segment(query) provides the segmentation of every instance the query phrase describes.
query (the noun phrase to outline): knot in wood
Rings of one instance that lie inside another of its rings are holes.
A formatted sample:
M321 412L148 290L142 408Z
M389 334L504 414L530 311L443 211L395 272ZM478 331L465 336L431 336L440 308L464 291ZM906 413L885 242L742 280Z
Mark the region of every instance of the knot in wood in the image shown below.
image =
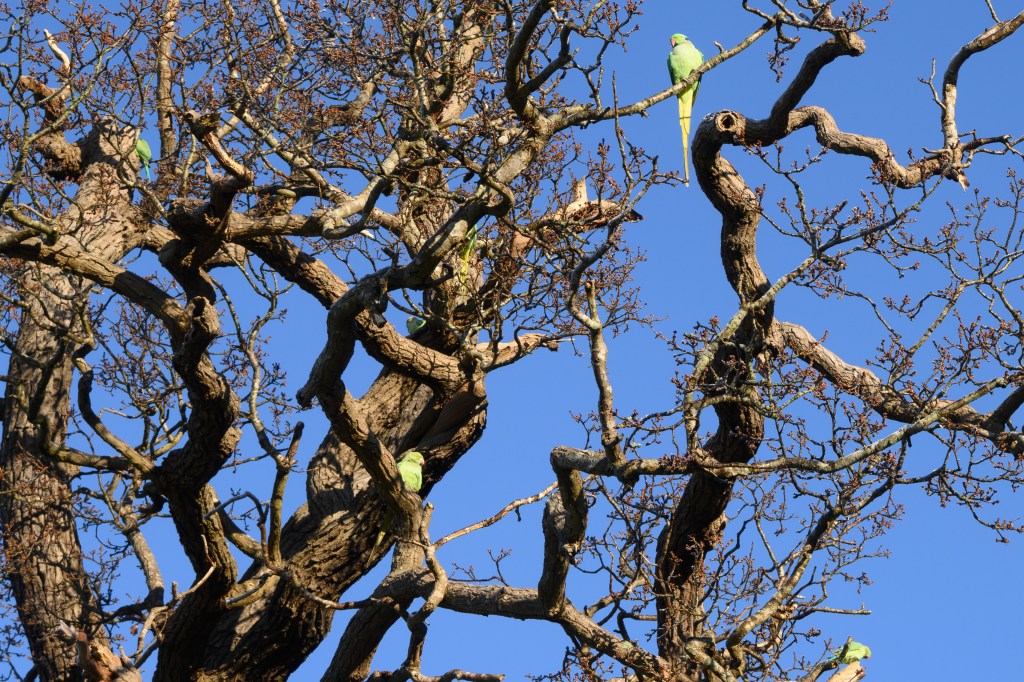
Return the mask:
M722 111L715 115L714 120L714 124L716 129L719 134L730 138L735 142L741 144L745 135L745 117L732 111Z

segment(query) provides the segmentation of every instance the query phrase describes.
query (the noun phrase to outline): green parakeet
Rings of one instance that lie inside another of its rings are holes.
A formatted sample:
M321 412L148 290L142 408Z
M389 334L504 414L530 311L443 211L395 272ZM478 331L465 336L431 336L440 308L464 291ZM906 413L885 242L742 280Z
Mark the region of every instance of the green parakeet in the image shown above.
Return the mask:
M142 164L142 167L146 174L148 180L152 180L149 167L152 158L152 154L148 143L140 137L136 140L136 153Z
M704 62L703 54L683 35L678 33L671 36L670 41L672 48L668 58L668 67L672 83L676 85L684 80ZM697 83L677 95L684 157L684 182L689 185L689 137L692 108L699 90L699 78Z
M424 462L424 456L419 451L408 451L398 460L397 467L403 483L414 492L418 492L422 486L422 470ZM389 531L394 519L394 514L390 506L386 511L378 536L369 556L371 560Z
M828 660L836 660L842 653L842 658L839 659L840 663L847 664L866 658L871 658L871 653L870 648L862 644L851 639L845 646L834 651L834 656ZM845 648L845 655L843 652Z
M462 250L460 254L460 267L459 278L460 284L464 286L468 275L469 261L471 255L475 249L477 243L478 229L477 225L473 225L468 230L465 238Z
M409 335L413 334L422 328L425 324L425 320L414 315L407 317L406 326Z
M424 462L424 457L419 451L408 451L398 460L397 467L400 475L405 485L415 492L418 492L422 486L422 470Z

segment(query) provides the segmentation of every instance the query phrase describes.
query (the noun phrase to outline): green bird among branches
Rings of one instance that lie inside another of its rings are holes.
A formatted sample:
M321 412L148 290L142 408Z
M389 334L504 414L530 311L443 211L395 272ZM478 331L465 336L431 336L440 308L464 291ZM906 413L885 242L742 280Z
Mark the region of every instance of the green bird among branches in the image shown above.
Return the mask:
M418 493L422 486L422 471L424 460L422 453L415 451L408 451L399 459L397 466L400 476L405 486ZM371 561L389 531L394 520L394 511L389 507L385 513L381 528L374 545L369 555Z
M425 320L419 317L412 315L407 318L406 323L406 328L409 335L413 335L418 331L425 326L426 322Z
M843 664L848 664L862 659L871 657L871 649L865 645L855 641L854 642L851 636L843 647L834 651L834 656L828 660L837 660Z
M145 172L147 180L152 180L149 168L149 164L151 163L152 155L150 147L146 141L140 137L137 139L135 148L136 153L142 164L142 168Z
M397 465L399 473L405 485L415 492L419 492L422 486L422 470L424 462L424 457L419 451L409 451L402 456Z
M459 280L461 287L465 287L469 269L469 262L471 255L476 248L478 236L478 227L475 223L467 232L460 254L460 261Z
M668 68L673 86L680 83L690 76L692 72L703 64L704 59L702 53L682 34L677 33L671 36L670 41L672 48L668 58ZM692 108L699 90L700 78L690 87L677 94L679 114L679 120L682 133L682 144L684 156L684 183L689 185L689 138Z

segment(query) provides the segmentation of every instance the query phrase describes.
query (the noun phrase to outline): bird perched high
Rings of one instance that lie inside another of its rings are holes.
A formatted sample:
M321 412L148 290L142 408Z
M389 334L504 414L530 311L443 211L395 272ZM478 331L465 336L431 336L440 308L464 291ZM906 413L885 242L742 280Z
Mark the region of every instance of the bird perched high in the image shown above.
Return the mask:
M142 164L142 167L146 174L148 180L152 180L149 167L152 158L152 154L148 143L140 137L136 140L136 153Z
M415 492L418 492L422 486L422 470L424 463L424 457L419 451L408 451L398 460L397 467L400 475L405 485Z
M858 642L852 641L852 637L845 646L834 651L834 655L830 660L839 659L840 663L847 664L866 658L871 658L871 653L870 648Z
M669 38L672 48L667 61L672 84L676 85L689 77L691 73L703 63L704 59L702 53L682 34L676 33ZM689 185L689 137L692 107L699 90L700 78L697 82L677 95L684 157L684 182Z
M460 262L459 279L460 285L464 290L469 269L469 260L476 247L478 239L478 227L475 223L467 231L460 253Z
M414 315L407 317L406 323L406 327L409 335L415 334L418 331L426 324L425 320Z
M422 486L422 473L424 458L420 452L412 450L405 453L397 462L398 471L405 486L418 493ZM385 536L389 531L394 519L394 514L390 506L386 512L376 541L369 555L370 561L382 543Z

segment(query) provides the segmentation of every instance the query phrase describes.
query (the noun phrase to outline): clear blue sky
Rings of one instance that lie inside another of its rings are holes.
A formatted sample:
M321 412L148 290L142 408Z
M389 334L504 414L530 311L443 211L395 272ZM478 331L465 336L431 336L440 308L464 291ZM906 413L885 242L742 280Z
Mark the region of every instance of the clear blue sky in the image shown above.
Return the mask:
M865 663L873 682L895 682L910 679L1020 679L1016 658L1024 593L1016 577L1024 563L1024 538L1000 545L961 508L944 508L915 489L900 493L908 512L884 540L892 556L862 565L875 582L859 594L836 585L834 607L872 609L871 617L825 616L814 622L836 641L851 635L871 646L874 657ZM536 492L552 480L547 453L558 444L582 446L582 435L568 414L592 410L595 392L587 363L566 348L557 354L541 353L515 369L489 378L489 424L483 439L435 491L434 537L489 515L509 500ZM904 150L941 147L937 108L919 77L927 76L936 58L939 78L953 52L991 24L984 1L937 3L926 0L896 0L889 21L865 36L869 49L861 59L841 59L830 66L803 103L827 106L844 130L884 137L902 160ZM731 315L736 301L723 276L718 255L719 216L695 187L654 190L638 208L647 220L629 227L629 240L648 251L637 277L651 313L668 317L657 326L660 331L683 330L712 315ZM484 672L505 672L511 681L558 669L568 640L556 626L440 613L432 616L424 673L438 674L452 667ZM685 32L708 57L715 53L714 40L731 47L759 23L730 2L648 2L628 53L611 55L623 102L650 95L666 85L665 61L670 33ZM1024 36L1018 35L968 62L960 77L959 128L983 134L1022 134L1024 98L1015 78L1024 59ZM767 40L704 77L694 117L729 107L753 117L764 116L816 39L809 34L795 51L783 81L777 84L765 61ZM671 358L649 332L639 330L611 342L610 368L618 410L646 412L671 405ZM857 301L821 302L788 292L779 301L778 316L807 326L816 335L830 334L830 346L860 365L884 337ZM538 507L489 531L446 547L441 559L488 570L487 548L514 550L505 567L510 582L534 587L541 544ZM633 140L670 164L679 162L679 134L673 101L656 106L649 118L626 123ZM831 156L804 180L817 203L847 195L855 201L868 164ZM805 255L798 246L762 232L759 255L770 277L779 275ZM1021 159L981 158L970 171L971 184L990 194L1005 189L1006 166ZM389 669L401 663L408 635L400 625L390 633L373 667ZM347 619L339 615L333 635L299 672L320 673ZM752 185L776 181L737 150L726 151ZM1005 496L998 515L1013 519L1024 515L1022 498ZM956 186L943 189L935 204L968 200ZM1024 4L994 1L1003 20L1024 8ZM367 594L384 571L379 567L349 598ZM928 283L887 281L893 294ZM794 151L814 144L806 133L787 142ZM554 380L567 392L533 391L536 385ZM681 268L696 288L677 287ZM939 639L948 642L940 656L928 651ZM922 224L947 217L939 210L922 219ZM862 277L892 278L885 272L866 271ZM935 454L922 439L920 457ZM570 576L570 596L578 576ZM596 129L592 139L609 134ZM501 461L502 475L492 476Z

